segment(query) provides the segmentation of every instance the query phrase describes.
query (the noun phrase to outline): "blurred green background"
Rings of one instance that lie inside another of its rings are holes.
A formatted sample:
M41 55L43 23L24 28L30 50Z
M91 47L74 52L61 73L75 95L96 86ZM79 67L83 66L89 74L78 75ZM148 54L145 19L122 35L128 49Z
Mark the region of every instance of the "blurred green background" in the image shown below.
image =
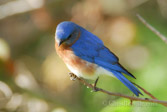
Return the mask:
M82 26L102 39L107 47L117 55L120 59L120 63L138 78L135 80L129 77L128 79L133 81L141 86L151 93L160 100L167 100L167 68L167 45L157 36L142 24L135 16L137 12L159 31L163 34L167 36L167 0L0 0L0 112L123 112L166 112L167 108L158 104L139 102L133 102L132 107L129 100L123 98L111 96L98 92L95 93L81 84L77 81L70 81L68 74L69 70L55 52L54 43L54 35L57 24L63 21L72 21ZM113 78L105 76L101 76L97 86L113 92L118 92L129 95L133 95L131 91L124 86L121 82ZM146 94L144 97L148 97Z

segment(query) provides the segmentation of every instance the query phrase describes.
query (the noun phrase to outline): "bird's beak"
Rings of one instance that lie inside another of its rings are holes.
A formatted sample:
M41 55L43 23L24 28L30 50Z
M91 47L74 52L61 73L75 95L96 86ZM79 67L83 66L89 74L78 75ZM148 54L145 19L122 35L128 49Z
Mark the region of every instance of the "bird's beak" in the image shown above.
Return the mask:
M56 41L59 47L62 43L62 41L56 38Z
M65 41L61 41L58 43L58 47L59 46Z

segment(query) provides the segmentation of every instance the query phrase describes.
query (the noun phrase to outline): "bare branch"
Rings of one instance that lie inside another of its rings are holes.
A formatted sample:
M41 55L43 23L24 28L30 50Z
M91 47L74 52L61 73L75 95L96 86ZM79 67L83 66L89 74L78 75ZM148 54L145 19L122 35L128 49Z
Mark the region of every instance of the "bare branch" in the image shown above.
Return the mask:
M157 98L153 96L153 95L146 90L140 86L133 82L132 81L133 84L142 90L142 91L153 99L157 99Z
M138 14L136 14L137 18L148 28L153 32L162 40L167 44L167 38L157 30L146 21L143 17Z
M132 81L133 84L142 90L142 91L153 99L159 100L149 92L140 86L133 82ZM167 106L167 104L163 104L161 105Z
M131 96L126 95L118 93L113 93L103 89L96 87L96 90L109 95L122 97L125 98L130 99L132 101L136 101L149 102L161 104L167 107L167 101L164 101L156 99L142 98ZM75 77L75 79L79 80L81 83L88 87L92 89L94 89L94 86L93 85L88 83L84 80L76 76L75 74L71 73L70 72L70 77ZM143 92L148 93L146 91ZM143 87L142 90L144 90Z

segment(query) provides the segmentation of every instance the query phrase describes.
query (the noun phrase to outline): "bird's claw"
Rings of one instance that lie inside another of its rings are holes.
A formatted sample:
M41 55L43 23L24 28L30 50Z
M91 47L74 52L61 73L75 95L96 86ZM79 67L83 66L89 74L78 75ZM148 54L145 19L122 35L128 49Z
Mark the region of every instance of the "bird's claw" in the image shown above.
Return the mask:
M99 91L97 87L96 86L99 79L99 77L98 77L95 82L93 86L93 88L91 92L95 92Z
M77 77L75 74L71 73L69 73L70 79L70 80L75 81Z

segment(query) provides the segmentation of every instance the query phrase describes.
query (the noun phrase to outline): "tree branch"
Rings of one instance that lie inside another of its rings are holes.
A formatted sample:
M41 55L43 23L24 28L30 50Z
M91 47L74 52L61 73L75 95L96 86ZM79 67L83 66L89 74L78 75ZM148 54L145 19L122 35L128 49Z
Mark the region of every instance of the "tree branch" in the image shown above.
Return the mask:
M152 98L153 99L158 99L155 97L150 93L140 86L133 82L130 83L132 83L139 88L146 94Z
M164 101L156 99L142 98L131 96L126 95L118 93L113 93L103 89L96 87L96 90L109 95L122 97L125 98L129 99L133 101L136 101L149 102L161 104L167 107L167 101ZM71 73L70 74L70 79L75 80L76 79L80 81L81 83L90 88L94 90L94 86L93 85L88 83L84 80L76 76L75 74ZM144 90L144 89L137 85L141 90ZM147 94L148 94L146 91L146 90L143 92Z
M136 14L137 18L148 28L153 32L163 41L167 44L167 38L157 30L146 21L143 17L138 14Z

